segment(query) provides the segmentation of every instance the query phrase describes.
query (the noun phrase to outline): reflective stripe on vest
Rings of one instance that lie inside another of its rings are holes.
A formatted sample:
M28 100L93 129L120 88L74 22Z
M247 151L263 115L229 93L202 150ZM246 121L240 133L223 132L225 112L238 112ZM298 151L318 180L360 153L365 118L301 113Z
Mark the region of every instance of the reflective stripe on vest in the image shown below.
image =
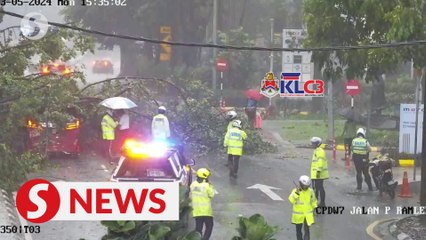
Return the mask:
M363 155L367 154L367 140L363 138L355 138L352 143L352 149L353 153Z

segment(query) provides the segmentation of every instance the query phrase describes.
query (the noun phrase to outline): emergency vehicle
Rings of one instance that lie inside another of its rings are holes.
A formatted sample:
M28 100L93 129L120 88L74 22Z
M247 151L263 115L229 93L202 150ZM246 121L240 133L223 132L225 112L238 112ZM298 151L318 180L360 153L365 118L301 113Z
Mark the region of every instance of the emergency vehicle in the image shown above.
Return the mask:
M165 142L143 141L135 139L126 139L122 148L122 155L120 158L119 163L110 180L120 182L127 181L150 182L178 182L187 189L189 194L189 188L192 181L192 170L191 166L195 165L195 161L192 159L187 160L178 149Z

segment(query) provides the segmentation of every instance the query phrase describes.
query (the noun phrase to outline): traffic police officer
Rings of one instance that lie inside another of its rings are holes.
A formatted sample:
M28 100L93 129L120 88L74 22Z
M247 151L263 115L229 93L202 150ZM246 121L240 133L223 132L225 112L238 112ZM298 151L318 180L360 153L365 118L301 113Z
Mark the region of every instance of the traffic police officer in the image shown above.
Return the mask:
M193 217L195 218L196 226L196 231L200 233L203 237L202 240L208 240L211 235L213 227L213 222L212 199L214 198L215 192L213 185L209 181L208 179L211 173L207 168L201 168L196 171L197 180L193 182L190 186L192 207L193 211ZM202 232L204 224L205 228L204 235Z
M239 165L239 160L242 155L243 151L244 140L248 139L247 138L247 133L246 135L245 131L241 130L242 126L241 127L242 124L240 120L234 120L232 126L234 127L228 131L227 132L224 139L224 147L227 147L228 161L228 163L230 171L229 175L232 177L236 178L237 176L238 169Z
M111 110L107 110L107 112L103 117L101 123L102 132L102 136L104 143L104 153L109 153L108 157L112 157L112 143L115 139L115 129L118 125L118 122L113 119L112 115L113 115Z
M165 106L160 106L158 109L158 114L153 118L152 123L152 135L153 139L161 139L165 140L169 138L170 138L170 128L168 119L166 115L165 116L166 110Z
M310 188L311 181L309 177L304 175L299 178L299 187L292 190L292 191L288 198L293 205L293 211L291 219L292 223L296 225L296 232L297 240L310 240L310 233L309 229L312 224L314 224L314 215L313 211L317 206L317 200L315 196L314 192L312 188ZM302 236L302 227L304 224L304 236Z
M352 141L352 145L351 147L353 155L352 156L353 160L356 170L357 190L362 190L362 174L364 174L365 181L368 185L369 191L373 191L371 180L369 173L368 158L368 154L371 150L371 147L367 139L365 138L366 134L364 128L359 128L356 133L356 138Z
M325 179L329 179L328 165L325 150L321 147L322 139L318 137L312 137L311 142L312 146L316 148L313 153L311 168L311 175L312 183L316 198L319 199L318 197L320 194L320 202L319 206L324 207L325 205L325 190L323 184Z

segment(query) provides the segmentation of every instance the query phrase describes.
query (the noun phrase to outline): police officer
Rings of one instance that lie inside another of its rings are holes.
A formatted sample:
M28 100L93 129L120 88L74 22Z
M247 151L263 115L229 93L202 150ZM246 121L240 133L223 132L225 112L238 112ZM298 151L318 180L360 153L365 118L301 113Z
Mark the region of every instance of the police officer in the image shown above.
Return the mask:
M293 205L293 211L291 219L292 223L296 225L296 232L297 240L310 240L310 233L309 229L312 224L314 224L314 215L313 211L317 206L317 200L314 192L312 188L310 188L311 181L309 177L304 175L299 178L299 187L292 190L292 191L288 198ZM302 228L304 225L304 233L302 236Z
M166 110L165 106L160 106L158 109L158 114L154 116L152 122L151 126L152 128L152 135L153 139L161 139L165 140L169 138L170 138L170 128L168 119L166 115L165 116Z
M324 184L324 180L329 178L328 165L325 150L321 147L322 139L318 137L311 138L311 145L315 148L313 154L311 166L311 175L312 183L316 198L319 199L320 194L320 202L319 206L324 207L325 205L325 190L323 184Z
M103 117L101 122L102 136L104 143L104 153L109 153L109 158L113 157L112 156L112 144L115 139L115 130L118 125L118 122L113 119L113 115L112 111L108 109L106 113Z
M230 177L236 178L238 170L239 164L239 160L242 155L243 151L244 140L248 139L245 131L241 130L242 124L240 120L234 120L232 126L234 127L227 132L224 139L224 147L227 147L228 162L230 173L229 172Z
M365 138L366 136L365 130L363 128L359 128L356 133L356 138L352 142L352 147L351 145L352 153L352 157L356 170L357 190L362 190L362 174L364 174L365 181L368 185L369 191L373 191L371 180L369 173L368 158L368 154L371 150L371 147L367 139Z
M211 173L207 168L201 168L196 171L197 180L193 182L190 186L192 207L193 211L193 216L195 219L196 227L196 231L200 233L203 237L203 240L208 240L211 235L214 223L213 222L212 200L214 197L215 193L213 185L209 181L208 179ZM203 235L202 231L205 224L205 230Z
M228 111L226 115L226 118L229 122L227 127L227 131L230 131L228 130L232 129L233 126L232 125L233 121L236 119L237 115L237 113L235 111L231 110L232 111Z

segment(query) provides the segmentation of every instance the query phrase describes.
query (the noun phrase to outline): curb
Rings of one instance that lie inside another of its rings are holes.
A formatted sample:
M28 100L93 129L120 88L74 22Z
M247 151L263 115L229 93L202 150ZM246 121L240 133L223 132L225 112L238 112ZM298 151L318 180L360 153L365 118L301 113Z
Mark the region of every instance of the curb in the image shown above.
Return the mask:
M383 238L376 235L375 230L376 227L387 222L394 221L398 220L393 218L391 219L384 219L375 221L366 227L366 232L372 239L377 240L382 240Z
M17 215L18 214L16 210L12 195L6 191L0 188L1 196L2 194L1 199L2 199L6 209L8 216L8 222L10 225L17 226L21 226L21 224ZM14 239L19 240L25 240L24 234L16 233L14 235Z

